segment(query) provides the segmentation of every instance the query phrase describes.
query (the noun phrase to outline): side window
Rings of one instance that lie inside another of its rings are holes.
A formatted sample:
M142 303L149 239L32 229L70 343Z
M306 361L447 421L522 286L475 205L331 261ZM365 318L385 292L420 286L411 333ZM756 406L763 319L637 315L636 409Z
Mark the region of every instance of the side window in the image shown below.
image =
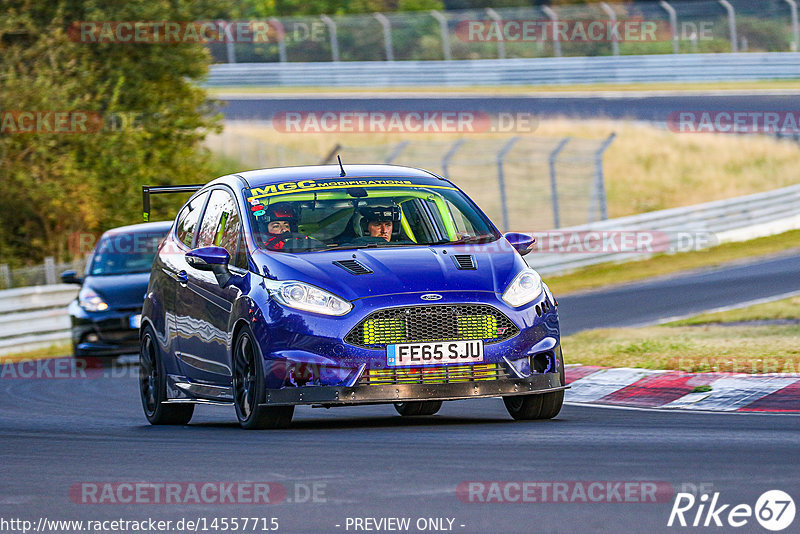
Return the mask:
M231 265L242 268L247 268L246 254L241 237L241 223L234 198L226 191L219 189L212 191L206 211L198 233L198 247L207 246L220 246L227 250L231 258Z
M192 200L182 209L178 217L178 221L176 230L178 239L184 244L191 247L197 224L200 212L209 193L203 193Z
M475 235L476 233L471 222L464 217L461 211L448 200L445 201L457 231L464 236L471 235Z

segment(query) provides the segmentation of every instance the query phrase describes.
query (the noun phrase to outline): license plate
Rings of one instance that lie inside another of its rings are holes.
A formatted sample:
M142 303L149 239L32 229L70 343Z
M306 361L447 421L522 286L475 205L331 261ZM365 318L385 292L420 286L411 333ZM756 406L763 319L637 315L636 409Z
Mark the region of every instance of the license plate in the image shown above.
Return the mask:
M139 329L141 325L141 314L137 314L137 315L130 316L129 320L130 322L130 328L135 329Z
M453 341L421 343L397 344L387 346L387 365L391 367L418 365L437 365L457 363L478 363L483 361L483 340L468 340L466 341Z

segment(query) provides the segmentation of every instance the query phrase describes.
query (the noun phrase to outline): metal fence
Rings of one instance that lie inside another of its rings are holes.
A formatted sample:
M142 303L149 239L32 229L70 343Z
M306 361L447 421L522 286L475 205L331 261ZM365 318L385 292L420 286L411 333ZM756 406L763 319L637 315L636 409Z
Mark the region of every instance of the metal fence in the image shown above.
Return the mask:
M61 272L68 270L74 270L81 274L85 267L85 259L78 259L69 263L56 263L52 257L47 257L44 264L38 265L11 269L8 264L0 264L0 290L14 288L33 286L50 285L59 283L59 276Z
M311 162L332 163L338 153L344 162L370 164L386 163L423 168L452 179L460 187L504 230L540 230L587 223L607 219L607 209L603 171L603 154L614 140L615 134L603 140L522 136L474 139L460 138L454 141L410 141L368 146L335 145L323 154L313 155L237 134L224 134L209 138L208 144L212 149L247 166L259 168L307 164Z
M576 4L548 7L493 8L455 11L429 11L271 18L267 22L271 28L270 39L251 39L247 42L226 42L209 45L215 61L221 63L254 62L397 61L525 58L544 57L762 51L797 51L800 40L797 0L663 0L650 2ZM600 39L589 27L590 22L600 22L606 30L612 27L621 28L621 34L605 31ZM655 26L656 32L625 32L626 23L639 28L644 22Z

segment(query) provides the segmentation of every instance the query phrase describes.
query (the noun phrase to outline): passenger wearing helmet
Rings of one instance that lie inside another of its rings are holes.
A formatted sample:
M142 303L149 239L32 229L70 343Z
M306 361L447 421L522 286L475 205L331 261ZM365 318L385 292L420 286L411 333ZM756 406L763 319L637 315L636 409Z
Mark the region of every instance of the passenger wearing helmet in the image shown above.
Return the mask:
M360 210L362 217L361 221L362 233L364 237L382 238L389 243L392 239L394 230L399 229L400 215L398 206L390 206L388 207L365 207Z

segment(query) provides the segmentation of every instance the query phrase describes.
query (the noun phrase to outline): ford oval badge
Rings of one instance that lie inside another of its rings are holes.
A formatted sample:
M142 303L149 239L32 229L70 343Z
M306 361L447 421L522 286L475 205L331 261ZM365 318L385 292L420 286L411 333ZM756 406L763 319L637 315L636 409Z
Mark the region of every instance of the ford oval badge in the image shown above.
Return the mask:
M442 296L438 294L425 294L420 297L423 300L430 301L434 301L439 300L443 297Z

